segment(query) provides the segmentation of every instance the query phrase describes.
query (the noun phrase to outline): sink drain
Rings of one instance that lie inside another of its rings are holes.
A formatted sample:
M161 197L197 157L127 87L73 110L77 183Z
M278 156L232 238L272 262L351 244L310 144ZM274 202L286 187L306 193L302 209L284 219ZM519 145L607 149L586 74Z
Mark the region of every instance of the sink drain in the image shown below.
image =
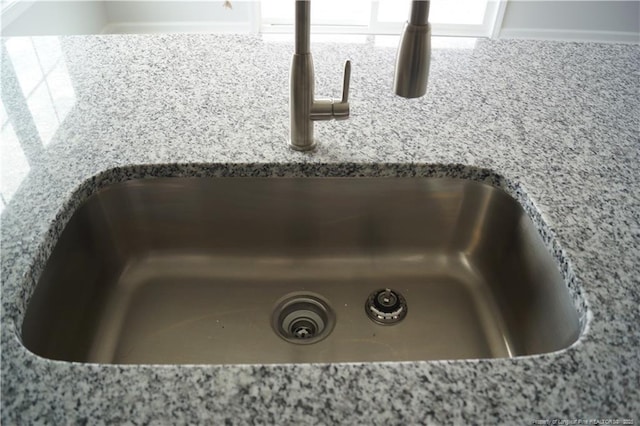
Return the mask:
M321 295L305 292L295 292L287 295L278 301L272 317L272 326L275 332L286 341L298 344L309 344L317 342L327 337L335 327L335 315L328 303Z
M365 310L370 319L380 324L389 325L400 322L407 315L407 304L405 299L399 292L386 288L373 292L368 298L365 304Z

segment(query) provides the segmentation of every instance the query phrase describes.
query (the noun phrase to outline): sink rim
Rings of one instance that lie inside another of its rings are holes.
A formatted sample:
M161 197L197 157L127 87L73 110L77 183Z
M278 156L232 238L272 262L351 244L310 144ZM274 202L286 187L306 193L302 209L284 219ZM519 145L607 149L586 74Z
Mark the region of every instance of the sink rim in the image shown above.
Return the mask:
M518 356L514 359L545 356L566 352L580 345L588 335L592 313L570 260L560 245L555 231L530 197L524 184L517 180L508 178L490 169L460 164L435 164L381 163L369 164L347 163L325 164L299 163L275 163L271 164L170 164L117 167L105 170L85 180L75 187L57 212L29 265L29 275L20 280L3 280L3 288L18 283L23 285L17 299L10 300L7 296L9 292L3 291L4 318L11 311L9 322L13 325L11 332L19 343L20 347L32 355L49 361L66 363L70 361L57 361L34 354L22 344L18 324L22 324L27 306L46 263L62 231L75 211L91 196L109 185L132 180L174 177L193 178L210 177L224 179L263 178L269 179L306 177L355 179L362 178L448 178L469 180L486 184L503 191L517 202L534 224L546 248L556 263L579 318L580 330L576 341L565 348L547 353ZM403 361L387 361L392 362L465 362L476 360L470 358L455 360ZM12 310L5 308L13 302ZM480 360L501 360L481 358ZM15 306L17 301L22 306ZM191 364L174 364L182 366ZM7 209L3 215L11 211Z

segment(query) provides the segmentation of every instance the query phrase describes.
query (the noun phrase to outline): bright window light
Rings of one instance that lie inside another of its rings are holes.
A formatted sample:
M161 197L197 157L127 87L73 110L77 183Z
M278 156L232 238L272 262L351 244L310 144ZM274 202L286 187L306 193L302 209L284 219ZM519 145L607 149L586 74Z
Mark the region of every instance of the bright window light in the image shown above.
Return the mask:
M327 32L361 33L372 34L399 34L403 23L409 18L411 0L314 0L312 4L311 22L316 28L316 33L324 27ZM429 21L433 24L433 35L488 35L492 23L490 17L496 6L497 0L431 0ZM261 20L263 32L291 32L294 18L295 0L261 0Z
M456 24L479 25L483 23L488 0L432 0L430 6L430 22L442 24ZM409 15L411 1L385 0L379 0L378 14L377 19L381 22L402 22L406 21Z
M42 146L47 146L75 103L76 97L66 65L64 61L59 39L55 37L40 37L34 38L19 37L8 39L5 45L30 113L41 140Z
M368 25L369 21L371 6L371 0L317 0L312 3L313 12L311 19L312 25ZM261 4L263 21L284 24L292 24L295 7L295 2L292 0L262 0Z
M379 2L377 18L380 22L403 22L408 19L411 1L380 0ZM430 5L430 14L432 14L432 5Z

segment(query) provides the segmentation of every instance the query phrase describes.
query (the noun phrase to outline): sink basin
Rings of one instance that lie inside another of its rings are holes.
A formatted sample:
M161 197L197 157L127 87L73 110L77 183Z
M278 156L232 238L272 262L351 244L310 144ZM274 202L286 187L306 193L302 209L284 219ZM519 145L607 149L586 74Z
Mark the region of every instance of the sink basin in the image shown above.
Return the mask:
M576 341L580 332L579 318L558 266L520 204L499 188L468 180L424 178L154 178L111 184L90 197L72 216L56 244L30 300L22 327L22 343L35 354L55 360L124 364L194 364L352 362L500 358L546 353L566 348Z

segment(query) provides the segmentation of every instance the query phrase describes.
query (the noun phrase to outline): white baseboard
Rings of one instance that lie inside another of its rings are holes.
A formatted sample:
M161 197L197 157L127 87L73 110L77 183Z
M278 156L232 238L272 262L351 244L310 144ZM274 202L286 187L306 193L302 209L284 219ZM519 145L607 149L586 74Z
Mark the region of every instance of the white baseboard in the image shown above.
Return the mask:
M502 39L523 39L546 40L593 42L615 43L636 44L640 44L640 33L630 32L602 31L574 30L546 29L502 29L497 38Z
M249 33L253 32L250 23L240 22L235 23L221 22L190 22L187 21L183 22L113 22L105 26L102 31L102 34L138 34L161 33Z

